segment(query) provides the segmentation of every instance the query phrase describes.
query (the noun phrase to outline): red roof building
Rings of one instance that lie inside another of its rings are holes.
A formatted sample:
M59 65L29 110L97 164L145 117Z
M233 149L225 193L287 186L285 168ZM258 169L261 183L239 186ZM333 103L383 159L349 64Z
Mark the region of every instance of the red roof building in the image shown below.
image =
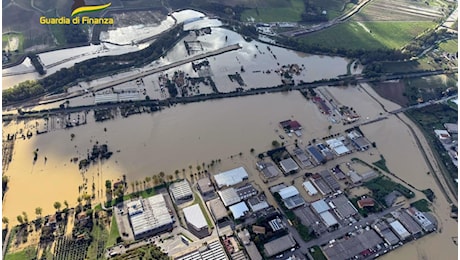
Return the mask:
M373 207L375 204L374 200L371 198L363 198L365 199L360 199L362 200L357 201L357 203L359 207L360 208L369 207Z

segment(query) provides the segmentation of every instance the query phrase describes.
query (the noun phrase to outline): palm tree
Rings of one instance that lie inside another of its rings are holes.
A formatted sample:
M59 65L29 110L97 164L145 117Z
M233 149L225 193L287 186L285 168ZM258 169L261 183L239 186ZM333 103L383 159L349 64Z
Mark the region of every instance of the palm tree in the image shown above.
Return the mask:
M252 147L250 150L251 153L254 153L255 151L254 147L253 149Z
M191 165L189 165L190 172L192 170L193 166Z
M201 166L199 165L197 165L196 169L198 170L196 171L200 171L201 170Z
M173 178L174 179L173 175L168 175L167 177L170 183L171 181L172 183Z
M56 210L59 211L61 207L61 203L57 201L53 204L53 205Z
M41 217L42 213L42 208L41 207L37 207L35 210L35 214L37 215L37 218Z
M139 182L137 179L135 183L136 187L136 190L139 190Z
M134 192L134 186L135 186L134 182L131 182L132 192Z
M69 205L67 201L65 199L63 203L64 204L66 209L70 206Z
M150 185L151 180L152 180L150 176L146 176L148 177L145 177L145 180L148 185Z

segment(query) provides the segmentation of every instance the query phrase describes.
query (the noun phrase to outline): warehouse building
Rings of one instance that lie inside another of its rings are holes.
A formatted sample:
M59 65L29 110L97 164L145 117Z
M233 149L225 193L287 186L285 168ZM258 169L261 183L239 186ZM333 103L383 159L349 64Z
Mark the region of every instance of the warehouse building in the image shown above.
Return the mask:
M234 220L239 219L243 217L248 213L249 213L249 209L244 201L240 202L240 203L230 206L229 209L232 213Z
M224 190L218 191L218 193L225 207L227 207L237 203L241 201L241 199L238 194L235 188L229 188Z
M207 236L210 234L208 229L208 225L199 204L195 204L195 205L190 206L183 209L184 216L187 224L188 230L193 234L199 238L202 238Z
M193 198L193 193L189 184L187 180L183 180L183 181L172 183L169 188L171 195L173 199L176 204L180 204L190 200Z
M213 194L214 194L214 186L213 186L209 177L205 177L198 180L197 185L198 189L203 196L209 196Z
M318 192L316 188L312 185L310 181L307 181L302 184L302 185L310 196L315 196Z
M261 161L262 162L257 162L257 166L258 170L262 173L264 178L267 180L272 179L278 176L280 173L279 169L273 163L269 162L265 162Z
M296 162L291 158L288 158L281 161L280 160L280 165L283 170L285 174L289 174L297 171L299 168Z
M227 260L228 258L221 243L220 244L219 240L215 240L215 241L209 243L205 246L179 257L175 258L175 260Z
M225 207L221 200L218 197L207 202L207 204L211 212L211 214L213 218L216 223L227 218L228 217L226 208Z
M245 167L240 167L218 174L214 175L214 178L219 189L223 187L227 187L235 185L242 182L247 179L248 179L248 174L244 168Z
M354 206L348 199L345 195L342 194L332 199L331 198L330 204L332 204L332 208L339 218L344 219L354 216L359 213L358 212L357 210Z
M293 247L295 247L296 243L295 241L290 234L289 234L282 237L276 239L265 244L264 245L264 250L265 254L267 257L271 257L275 255L283 252Z
M389 226L386 222L382 221L379 221L372 226L379 234L385 241L387 243L390 245L396 245L399 241L398 237L392 232Z
M304 205L305 203L304 199L301 197L299 191L293 186L288 186L288 187L281 189L278 193L283 201L285 205L288 209L291 209Z
M162 194L160 194L144 199L137 200L127 203L128 211L128 216L133 232L135 240L140 239L160 233L169 230L173 229L173 219L166 205L165 199Z
M245 200L253 196L257 195L258 191L254 188L252 184L251 185L250 183L243 186L239 187L235 189L237 193L241 200Z
M411 235L407 230L398 220L394 220L394 221L389 223L389 224L391 228L395 233L401 241L407 240Z

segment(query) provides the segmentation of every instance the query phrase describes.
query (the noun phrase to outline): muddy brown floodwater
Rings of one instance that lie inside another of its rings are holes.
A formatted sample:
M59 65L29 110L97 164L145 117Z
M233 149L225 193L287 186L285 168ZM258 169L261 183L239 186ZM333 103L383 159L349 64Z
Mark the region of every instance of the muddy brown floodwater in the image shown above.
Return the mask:
M314 138L320 138L328 134L329 120L319 112L315 104L305 99L298 91L286 93L268 94L175 106L156 113L131 116L102 123L90 122L86 125L66 130L60 130L33 137L29 140L18 140L15 145L13 159L6 174L10 177L10 189L7 193L3 205L3 213L12 223L23 210L33 217L35 207L42 207L44 215L52 213L54 201L68 201L70 205L76 204L78 189L84 178L88 179L87 190L90 194L93 180L96 187L96 202L104 201L105 179L115 180L126 174L128 183L162 172L173 175L176 169L189 175L189 164L194 168L203 162L209 164L211 160L222 159L222 163L210 171L213 173L243 165L251 175L257 174L250 151L253 147L257 153L270 149L272 140L279 140L278 122L291 118L298 120L304 128L301 140L304 144ZM407 127L393 115L388 119L360 127L369 139L376 142L378 151L384 155L390 170L419 189L431 188L437 196L432 208L439 221L440 231L412 242L386 255L381 259L457 259L457 249L451 238L457 236L457 223L449 217L449 206L431 175L427 175L428 168ZM343 105L351 106L367 120L373 119L385 113L381 106L359 87L345 88L328 88L330 92ZM87 172L80 174L77 164L71 163L70 158L78 156L83 159L96 141L107 144L114 154L107 162L91 166ZM4 135L25 126L13 123L3 127ZM377 97L388 110L397 109L398 105ZM335 124L330 131L339 133L350 126ZM371 163L377 156L363 153L362 159ZM37 162L33 165L33 150L39 149ZM293 143L295 139L285 136L288 143ZM371 88L365 86L366 90L377 96ZM237 156L240 152L244 154L242 159ZM71 133L76 137L71 141ZM423 197L417 192L417 198ZM45 155L48 159L44 162Z

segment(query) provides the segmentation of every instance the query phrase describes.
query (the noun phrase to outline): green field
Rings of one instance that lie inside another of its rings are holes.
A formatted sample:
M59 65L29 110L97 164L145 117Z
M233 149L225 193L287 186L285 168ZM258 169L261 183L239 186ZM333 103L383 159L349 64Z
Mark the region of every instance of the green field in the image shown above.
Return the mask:
M248 21L251 17L255 19L255 22L296 22L301 20L301 15L304 10L304 2L301 0L289 0L285 6L271 7L257 7L259 8L245 10L241 15L241 21Z
M114 215L113 217L112 215L111 226L109 234L107 241L106 247L110 247L116 244L117 238L120 237L120 236L117 223Z
M321 9L323 11L327 11L328 19L332 19L342 14L344 10L349 10L355 5L349 2L351 1L341 0L330 0L326 1L322 0L309 0L310 4Z
M36 255L36 249L32 247L30 247L24 250L15 253L7 254L6 253L5 260L16 260L33 259Z
M430 22L347 22L322 31L304 36L301 40L308 45L325 47L333 49L339 48L350 49L361 49L372 50L385 48L390 49L400 49L421 33L428 28L434 27L436 23Z
M458 40L456 39L452 39L441 43L440 45L439 43L439 49L440 49L447 52L452 53L457 53L458 51Z

